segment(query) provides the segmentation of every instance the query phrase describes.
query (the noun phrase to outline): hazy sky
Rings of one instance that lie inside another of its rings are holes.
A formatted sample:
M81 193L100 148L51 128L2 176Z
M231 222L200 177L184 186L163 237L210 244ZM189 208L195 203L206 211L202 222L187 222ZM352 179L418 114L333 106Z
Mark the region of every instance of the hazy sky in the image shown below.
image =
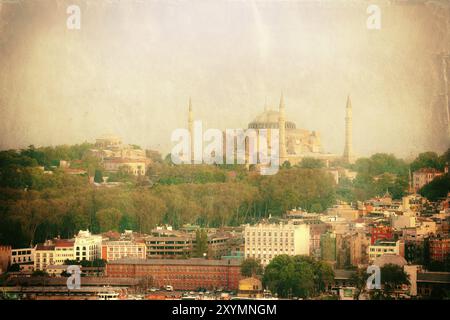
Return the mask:
M102 133L116 133L127 142L167 152L171 149L170 135L173 129L186 126L188 98L192 96L195 118L212 128L244 128L264 107L265 99L274 108L278 106L280 91L284 92L287 117L301 128L320 131L325 152L342 153L344 144L344 122L346 97L350 92L353 106L354 152L363 156L378 152L392 152L405 158L427 150L442 151L449 147L449 136L445 131L447 118L443 101L442 69L436 54L450 47L450 9L441 0L442 7L431 4L400 5L395 1L380 1L382 30L369 30L366 26L368 1L267 1L200 1L90 0L79 1L35 0L0 4L0 148L20 148L30 144L39 145L71 144L92 141ZM81 30L69 30L66 26L68 4L79 4L81 11Z

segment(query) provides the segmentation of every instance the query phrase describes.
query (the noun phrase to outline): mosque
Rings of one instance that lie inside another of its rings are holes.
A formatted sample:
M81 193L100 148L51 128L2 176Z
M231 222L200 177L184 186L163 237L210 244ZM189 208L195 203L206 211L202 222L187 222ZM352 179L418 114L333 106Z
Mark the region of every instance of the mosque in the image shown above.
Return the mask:
M316 131L310 131L302 128L298 128L294 122L286 119L285 110L285 106L283 94L281 94L278 110L271 110L265 107L264 111L248 124L248 128L258 131L260 129L279 129L279 145L280 165L287 161L292 165L298 164L304 158L312 158L325 161L328 167L329 161L342 159L348 163L354 163L354 158L352 148L352 107L349 95L347 99L345 122L345 146L343 156L329 153L323 152L321 143L320 134ZM189 99L189 113L188 128L192 135L193 117L192 103Z

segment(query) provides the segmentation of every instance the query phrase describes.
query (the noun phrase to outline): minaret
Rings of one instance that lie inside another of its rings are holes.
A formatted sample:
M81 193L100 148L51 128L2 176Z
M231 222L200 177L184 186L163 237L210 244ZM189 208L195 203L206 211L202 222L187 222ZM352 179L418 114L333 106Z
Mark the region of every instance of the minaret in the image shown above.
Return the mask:
M279 143L280 151L279 149L280 154L279 155L280 159L279 164L284 165L282 164L289 159L287 159L286 144L285 123L286 122L285 117L285 109L283 93L281 93L279 108Z
M354 159L353 157L352 142L352 107L350 97L350 95L348 95L346 108L345 127L345 141L344 156L344 160L348 163L353 163Z
M415 193L413 189L412 178L411 168L409 168L408 177L409 188L408 190L409 194L411 194Z
M189 129L191 144L190 142L191 156L191 161L193 164L194 158L194 145L193 141L194 141L193 122L193 117L192 104L191 97L189 97L189 104L188 123L188 131Z

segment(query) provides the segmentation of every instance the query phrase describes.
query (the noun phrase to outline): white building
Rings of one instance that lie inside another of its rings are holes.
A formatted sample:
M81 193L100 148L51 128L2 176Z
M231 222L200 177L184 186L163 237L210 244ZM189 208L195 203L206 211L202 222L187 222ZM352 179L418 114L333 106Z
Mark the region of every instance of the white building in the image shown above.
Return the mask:
M100 259L101 257L102 235L92 235L88 230L84 231L80 230L78 234L75 238L74 247L74 254L75 260L81 261L82 260L87 260L91 261L96 259Z
M386 254L391 255L398 255L403 257L404 255L404 243L401 241L379 241L374 244L369 246L368 248L369 254L369 262L373 262L377 258L381 256Z
M245 258L254 258L260 260L262 265L266 266L275 256L285 254L293 256L296 255L309 255L310 251L310 229L308 225L304 224L295 225L291 223L267 224L260 224L252 226L248 225L245 228L244 234L245 240Z
M416 227L416 218L414 213L410 212L404 212L403 215L396 215L391 216L391 224L394 230L401 230L405 228L412 228Z

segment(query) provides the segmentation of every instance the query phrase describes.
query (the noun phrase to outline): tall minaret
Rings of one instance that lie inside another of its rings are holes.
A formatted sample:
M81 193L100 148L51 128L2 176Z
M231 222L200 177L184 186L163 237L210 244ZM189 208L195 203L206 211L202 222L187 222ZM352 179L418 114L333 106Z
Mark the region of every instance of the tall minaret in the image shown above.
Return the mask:
M413 188L412 177L411 168L409 168L408 176L408 180L409 186L408 193L411 194L415 193Z
M191 144L190 142L191 156L191 161L193 164L194 158L194 145L193 141L194 141L193 122L193 114L191 97L189 97L189 104L188 123L188 131L189 129Z
M279 164L282 165L285 161L289 160L287 159L286 144L285 123L286 122L285 117L285 109L283 93L281 93L279 108L279 143L280 151L279 149L280 155L279 153L280 160Z
M345 141L344 156L344 160L348 163L353 163L354 159L353 157L352 142L352 107L350 97L350 95L348 95L346 108L345 127Z

